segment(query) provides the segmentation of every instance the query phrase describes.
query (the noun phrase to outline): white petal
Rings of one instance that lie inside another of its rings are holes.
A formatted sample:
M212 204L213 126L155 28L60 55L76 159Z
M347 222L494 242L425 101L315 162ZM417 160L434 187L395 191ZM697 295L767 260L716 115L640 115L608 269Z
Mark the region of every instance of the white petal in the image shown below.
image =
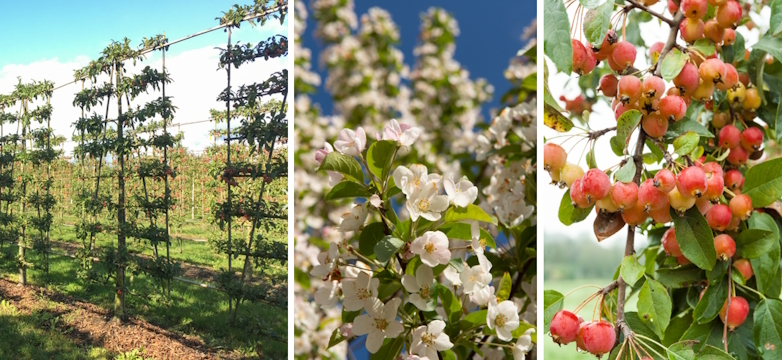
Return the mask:
M479 240L481 234L479 225L477 221L473 221L471 225L471 239L474 241Z
M395 321L391 321L388 325L385 332L385 336L390 338L394 338L396 337L404 331L404 329L403 325L399 322Z
M421 310L425 310L427 307L427 302L417 293L412 293L409 298L409 302L416 306L417 308Z
M441 334L444 329L446 325L444 321L440 320L433 320L435 321L431 321L428 325L428 333L435 335Z
M430 211L437 212L441 212L445 211L448 207L449 201L447 195L436 195L430 198Z
M401 282L404 287L408 292L409 293L416 293L420 290L420 286L414 276L407 274L405 274L402 278Z
M434 281L433 275L433 271L431 267L424 265L420 265L416 271L416 281L419 287L425 285L431 286Z
M453 347L453 343L451 343L449 338L447 334L442 333L436 337L435 342L435 347L438 351L442 351L447 350Z
M358 298L358 297L354 296L350 297L346 296L345 297L343 301L343 307L348 311L357 311L363 308L365 303L365 301Z
M448 195L449 199L453 199L456 196L457 192L453 180L447 178L443 180L443 186L447 195Z
M503 328L497 327L496 329L497 337L501 340L506 342L512 340L512 332Z
M401 303L401 298L394 298L385 303L383 318L390 322L396 318L398 309Z
M382 345L384 338L383 332L376 330L369 332L368 336L366 340L366 347L369 352L373 354L379 350Z
M416 328L412 331L412 334L413 344L416 344L420 342L423 335L427 330L427 325L423 325Z
M384 309L384 304L379 299L375 298L370 298L372 299L368 299L366 306L365 304L365 309L371 318L382 318L382 313Z
M374 325L374 320L367 315L360 315L354 319L352 331L355 335L360 336L368 333L374 328L373 323Z

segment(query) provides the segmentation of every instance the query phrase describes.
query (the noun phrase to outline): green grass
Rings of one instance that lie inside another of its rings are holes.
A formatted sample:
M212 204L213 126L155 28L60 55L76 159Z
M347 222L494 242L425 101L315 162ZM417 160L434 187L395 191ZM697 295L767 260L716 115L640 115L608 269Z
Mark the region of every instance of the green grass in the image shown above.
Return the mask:
M75 359L113 359L113 355L108 351L102 348L80 347L58 329L45 328L40 326L42 320L40 312L27 315L21 313L10 303L3 301L0 305L0 359L62 359L66 360Z
M575 343L560 347L555 344L547 335L544 345L544 359L573 360L585 360L594 359L593 355L577 352ZM563 294L565 294L581 286L588 285L595 285L599 287L603 287L613 281L609 278L602 279L581 279L575 280L545 281L544 286L545 290L555 290ZM588 287L574 291L564 299L564 309L573 310L586 298L598 289L594 287ZM587 320L591 319L596 300L592 300L577 314ZM637 297L634 295L627 300L625 307L626 311L636 311Z
M156 297L150 300L140 296L127 295L126 305L129 315L142 318L162 327L179 333L193 335L202 339L206 345L215 348L234 349L251 355L254 342L262 338L265 356L272 359L287 358L287 344L266 337L261 334L272 332L283 337L287 332L287 310L260 303L241 305L236 325L228 324L228 298L221 292L175 281L172 285L170 304L162 298ZM89 284L77 279L78 262L69 257L51 255L50 260L50 271L48 276L34 269L28 270L28 281L32 284L46 286L52 290L79 298L107 309L113 309L113 285ZM172 252L172 258L180 255L179 261L189 257L205 260L212 251L205 243L186 242L183 254ZM0 261L0 275L16 282L17 272L13 256L17 250L6 246L6 257ZM154 293L155 284L143 275L131 277L129 286L135 293ZM52 230L52 237L66 241L77 242L72 227L59 227ZM37 264L34 252L28 251L28 259ZM107 234L98 244L110 245ZM134 243L132 249L144 249ZM151 254L151 250L145 248L145 253Z

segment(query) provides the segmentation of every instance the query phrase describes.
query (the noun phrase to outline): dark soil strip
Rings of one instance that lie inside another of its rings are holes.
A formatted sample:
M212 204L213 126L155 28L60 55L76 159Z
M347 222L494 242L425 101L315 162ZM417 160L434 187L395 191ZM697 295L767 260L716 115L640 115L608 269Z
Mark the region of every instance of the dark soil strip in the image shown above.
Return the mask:
M177 334L139 319L130 319L124 322L112 318L110 312L95 305L81 301L69 296L53 292L37 286L21 286L11 281L0 279L0 297L10 302L26 315L37 311L45 311L60 317L61 321L57 323L57 328L63 330L72 329L68 334L76 344L100 347L119 353L144 347L146 356L160 360L177 359L236 359L233 355L211 349L205 346L201 340L196 337Z

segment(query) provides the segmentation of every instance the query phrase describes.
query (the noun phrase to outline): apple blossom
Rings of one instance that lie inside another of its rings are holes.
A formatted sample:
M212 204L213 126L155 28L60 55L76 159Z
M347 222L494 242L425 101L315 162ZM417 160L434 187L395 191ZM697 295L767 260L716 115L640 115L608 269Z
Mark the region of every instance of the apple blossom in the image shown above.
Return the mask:
M321 252L317 257L319 264L314 266L310 272L311 275L322 278L326 277L330 274L337 268L338 264L339 255L338 251L338 247L336 243L330 243L328 251Z
M339 282L335 280L325 282L324 286L320 287L315 293L314 298L315 302L325 308L333 307L336 303L338 299L339 291Z
M470 181L464 178L457 183L456 183L451 179L444 179L443 182L444 188L448 196L449 202L459 207L466 207L477 199L478 191L477 187L473 185Z
M447 334L443 333L446 325L444 321L440 320L435 320L426 325L420 326L414 329L412 335L412 344L411 353L425 356L431 359L438 358L438 352L447 350L453 347L453 346Z
M428 231L414 240L410 246L412 253L419 255L422 262L430 267L434 267L441 264L445 265L450 261L451 253L448 247L449 245L448 239L444 233L440 231Z
M495 296L495 287L488 285L490 286L484 286L478 290L473 292L469 295L471 301L477 305L482 307L487 306L491 298Z
M360 155L366 146L367 141L366 139L366 135L362 127L358 127L356 131L349 129L343 129L339 134L338 140L334 142L334 148L339 152L345 155L354 156Z
M406 204L406 208L410 214L410 216L413 221L417 221L419 217L432 221L438 221L441 217L441 213L445 211L448 207L448 197L445 195L439 195L437 186L434 182L429 182L419 192L415 193L412 197L408 197Z
M341 215L341 221L339 227L339 231L346 232L358 230L363 225L366 220L368 214L367 205L366 203L362 204L355 204L348 213L347 211Z
M526 355L532 348L532 343L531 334L535 332L535 328L531 328L526 330L523 335L519 337L512 351L513 355L513 360L526 360Z
M511 300L505 300L499 303L497 299L494 298L490 300L487 315L487 324L489 328L495 330L499 339L503 341L509 341L513 339L512 332L520 325L518 310L517 306Z
M344 295L343 304L344 308L349 311L356 311L364 308L367 304L371 304L371 299L377 297L378 293L379 279L373 278L362 270L355 279L349 279L343 280L342 290Z
M432 268L426 265L421 265L416 269L415 276L407 274L404 275L401 280L403 286L410 294L409 302L415 305L419 309L423 310L427 309L428 305L432 300L435 292L434 285L434 280Z
M389 124L384 127L382 137L383 140L390 140L397 141L402 146L411 146L418 138L421 130L408 124L400 124L396 119L392 119Z
M470 294L481 289L491 283L492 276L489 272L491 265L488 270L480 265L476 265L471 267L467 267L461 272L460 276L463 286L463 292L466 294Z
M404 329L402 323L395 320L397 316L397 311L401 303L401 299L397 298L393 298L384 305L378 298L372 298L370 306L365 307L366 313L355 318L352 330L355 335L359 336L367 334L366 346L370 353L374 354L379 350L385 338L395 338L401 334Z

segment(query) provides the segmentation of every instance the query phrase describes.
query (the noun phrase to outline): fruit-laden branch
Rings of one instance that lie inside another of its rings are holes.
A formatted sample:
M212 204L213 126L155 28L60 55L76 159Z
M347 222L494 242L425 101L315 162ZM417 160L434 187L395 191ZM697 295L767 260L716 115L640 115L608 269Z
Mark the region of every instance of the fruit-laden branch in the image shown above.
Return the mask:
M671 26L673 25L675 20L668 18L663 15L652 10L640 3L635 0L626 0L633 5L627 7L625 11L629 11L633 8L636 8L646 12L653 16L657 17L657 18ZM678 23L677 26L678 28Z
M621 331L627 339L632 337L632 331L625 321L624 316L624 311L626 296L626 284L620 274L616 282L618 290L617 301L617 309L616 324L617 332ZM637 185L640 185L641 176L643 168L642 156L646 135L642 128L639 127L639 132L636 145L634 151L633 160L636 166L636 173L633 180ZM628 230L625 249L624 256L634 256L634 246L635 226L628 225ZM621 336L617 336L618 342Z
M681 11L677 11L672 22L669 23L670 28L670 32L669 37L666 43L661 52L657 62L655 66L655 70L654 75L660 77L661 75L662 62L665 57L672 49L676 44L676 39L679 31L679 27L681 23L685 17Z

